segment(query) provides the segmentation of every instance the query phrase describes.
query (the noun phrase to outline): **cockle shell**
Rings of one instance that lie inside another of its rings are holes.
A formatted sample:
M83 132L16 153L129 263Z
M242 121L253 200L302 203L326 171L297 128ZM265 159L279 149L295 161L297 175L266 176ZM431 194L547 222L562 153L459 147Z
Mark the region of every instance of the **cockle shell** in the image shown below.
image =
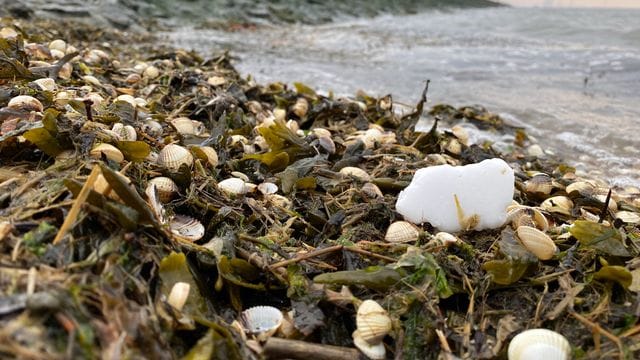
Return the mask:
M169 221L169 227L172 233L177 237L183 240L192 241L196 241L200 239L204 236L205 230L203 225L199 221L188 216L182 215L176 215Z
M370 359L375 360L382 360L386 358L386 350L384 345L381 341L374 344L373 345L364 340L361 335L359 330L355 330L352 335L353 341L355 346L366 356Z
M128 94L122 94L115 98L114 102L124 102L129 103L133 108L137 107L137 103L134 97Z
M193 165L194 159L190 151L183 147L175 144L169 144L164 147L159 153L158 158L158 164L172 171L178 171L183 164L190 168Z
M230 178L223 180L218 183L218 188L228 194L233 195L241 195L247 193L248 189L245 183L245 181L239 178Z
M573 202L568 197L564 196L555 196L545 199L540 206L542 209L553 213L557 213L565 215L571 215L573 207Z
M56 50L64 52L66 51L67 45L65 41L61 39L56 39L52 41L51 41L48 46L50 50Z
M179 190L177 185L171 178L165 177L157 177L150 180L149 181L147 186L155 185L157 190L157 194L160 201L164 203L171 201L176 194Z
M396 221L389 226L386 233L385 238L386 242L396 243L400 243L413 242L419 239L420 234L420 230L414 225L406 221Z
M117 134L119 140L124 141L135 141L137 138L137 134L135 129L130 125L125 125L121 123L115 123L112 128L112 131Z
M363 340L370 344L374 344L380 342L391 330L392 326L392 322L386 310L379 305L375 300L365 300L358 308L356 318L357 329Z
M370 175L365 171L364 170L357 167L352 167L348 166L348 167L341 168L339 172L344 175L352 177L362 181L370 181L371 179Z
M265 339L275 333L282 323L283 319L283 314L279 309L269 306L257 306L245 310L241 313L240 318L242 325L247 333L258 335Z
M548 360L569 360L572 354L571 347L567 339L559 333L545 329L533 329L524 331L517 335L512 339L508 349L508 360L537 360L541 359Z
M104 143L101 143L94 147L90 152L90 156L94 158L98 159L102 158L102 155L106 156L106 158L112 161L119 163L124 161L124 155L119 149L112 145Z
M212 167L216 167L218 165L219 161L218 155L215 149L209 146L193 146L190 148L195 156L200 159L203 160Z
M519 226L516 230L517 235L524 247L541 260L547 260L552 258L558 251L557 247L551 238L543 232L535 228L528 226Z
M172 306L177 310L181 311L185 304L188 298L190 291L190 284L185 282L176 282L173 286L167 299L167 303Z
M146 78L153 79L159 76L160 74L160 72L158 68L154 66L149 66L143 71L142 76Z
M526 192L530 193L534 193L547 195L550 194L553 189L553 184L552 179L549 175L542 173L538 173L533 175L530 179L525 182L525 188Z
M25 95L20 95L11 99L8 103L7 107L14 110L18 110L28 112L32 111L39 112L43 112L43 106L41 102L37 99L31 96Z
M202 122L194 120L184 117L179 117L170 121L171 125L176 129L176 131L182 135L194 135L198 136L205 132L205 128Z

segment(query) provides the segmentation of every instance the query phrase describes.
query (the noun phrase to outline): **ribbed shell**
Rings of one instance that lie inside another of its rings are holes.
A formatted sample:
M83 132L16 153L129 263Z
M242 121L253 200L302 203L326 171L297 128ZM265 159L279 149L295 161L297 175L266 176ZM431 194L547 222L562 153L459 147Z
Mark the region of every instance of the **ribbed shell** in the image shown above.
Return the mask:
M200 239L204 236L205 230L203 225L199 221L188 216L180 215L176 215L170 220L169 227L172 233L177 237L183 240L192 241L196 241Z
M520 333L514 337L509 346L508 351L508 360L569 360L572 354L571 347L567 339L559 333L545 329L531 329Z
M386 358L386 350L383 343L379 342L372 345L363 339L359 331L360 330L355 330L352 335L353 341L355 346L366 356L370 359L375 360L382 360Z
M165 177L157 177L152 179L148 181L148 186L155 185L157 190L157 194L160 201L164 203L171 201L176 194L179 190L177 185L171 178Z
M544 210L549 212L562 214L566 215L570 215L573 208L573 202L568 197L564 196L554 196L543 201L540 207Z
M185 282L176 282L173 286L167 299L167 303L175 308L180 311L184 306L188 298L190 291L190 284Z
M241 195L247 193L248 189L246 185L244 180L237 178L229 178L224 180L223 180L218 183L218 188L223 191L229 194L234 195Z
M370 181L371 179L370 175L365 171L362 169L355 167L344 167L339 171L341 174L353 177L362 181Z
M380 306L375 300L365 300L359 307L356 316L357 329L363 340L370 344L374 344L380 342L390 331L392 327L392 323L387 311Z
M112 128L112 131L116 133L121 141L135 141L137 138L136 130L131 126L129 125L125 125L121 123L115 123Z
M552 258L557 252L557 247L551 238L543 232L535 228L527 226L521 226L516 229L517 236L525 248L542 260L547 260Z
M218 155L215 149L209 146L195 146L191 149L197 157L202 159L206 161L211 167L215 167L218 165L219 161Z
M258 334L265 333L269 335L273 334L281 324L283 319L283 314L279 309L269 306L256 306L243 311L240 316L242 324L246 331L251 334Z
M200 135L203 131L204 127L201 122L195 121L185 117L174 118L170 123L176 130L176 131L182 135Z
M41 102L37 99L31 96L24 95L20 95L11 99L8 103L7 107L11 109L23 111L28 112L32 111L39 112L43 112L43 106Z
M388 229L385 236L385 240L388 242L397 243L403 243L416 241L420 237L420 232L418 228L414 225L408 222L404 221L398 221L391 224Z
M529 193L537 193L546 195L550 194L553 188L552 178L548 175L543 173L536 174L530 179L525 182L525 190Z
M367 182L369 183L365 183L362 187L362 192L366 194L368 196L372 198L380 198L384 197L383 193L382 192L378 186L373 183Z
M158 164L172 171L176 171L184 164L189 168L193 165L194 159L191 153L185 148L181 146L173 144L169 144L164 147L160 152L158 156Z
M112 161L119 163L124 161L124 155L119 149L112 145L103 143L94 147L90 152L90 156L94 158L98 159L102 158L102 154L106 155L106 158Z

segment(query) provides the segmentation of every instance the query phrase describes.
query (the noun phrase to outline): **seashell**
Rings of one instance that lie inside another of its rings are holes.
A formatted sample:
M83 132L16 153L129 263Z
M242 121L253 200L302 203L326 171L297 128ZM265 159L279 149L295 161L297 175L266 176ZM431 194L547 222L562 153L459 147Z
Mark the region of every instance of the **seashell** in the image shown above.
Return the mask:
M54 103L58 106L62 107L68 104L68 102L74 98L75 97L75 93L70 91L59 91L61 92L57 92L53 99Z
M18 32L14 29L11 27L2 27L4 28L0 29L0 38L7 39L17 38L18 36Z
M67 45L65 41L61 39L55 39L49 43L48 48L51 50L55 50L60 51L64 53L66 51Z
M341 174L355 178L359 180L367 182L371 180L371 178L369 174L365 171L357 167L352 167L348 166L343 168L339 171Z
M640 222L640 215L637 213L629 211L620 211L615 214L615 218L625 223L634 224L639 224Z
M291 208L292 204L290 200L286 197L278 194L269 194L267 197L268 201L274 206L287 209Z
M58 74L58 77L65 80L70 79L73 72L73 65L72 67L71 63L65 63L61 68Z
M139 74L135 73L131 73L133 74L128 75L125 80L128 84L135 84L141 81L142 79L142 78Z
M290 129L292 132L297 133L301 130L300 129L298 122L295 120L288 120L286 123L286 127Z
M527 148L527 153L529 156L540 157L541 157L545 155L544 151L541 146L537 145L539 144L535 144L530 146Z
M240 318L242 325L247 333L258 335L263 339L265 339L274 334L281 325L283 320L283 314L279 309L269 306L256 306L245 310L241 313Z
M286 117L286 112L284 109L280 108L277 108L273 110L273 113L275 120L280 120L284 121Z
M143 73L144 71L149 65L143 62L139 62L141 63L137 63L134 67L134 70L139 73Z
M463 127L459 125L456 125L451 128L451 130L455 137L459 140L461 144L466 145L468 145L469 139L469 134L467 130Z
M328 130L324 128L315 128L311 130L313 131L312 132L317 138L326 137L331 138L332 136L331 132Z
M143 98L139 97L135 97L137 98L134 98L135 105L138 107L145 107L147 105L147 101Z
M158 164L172 171L178 171L182 165L186 165L189 169L193 165L194 159L191 153L185 148L181 146L173 144L169 144L164 147L158 154Z
M278 191L278 187L276 184L269 182L263 182L257 186L258 191L260 191L263 195L274 194Z
M20 95L11 99L8 103L7 107L14 110L18 110L26 112L30 112L32 111L39 112L43 112L43 106L41 102L37 99L31 96L24 95Z
M171 125L175 128L178 133L182 135L196 135L196 128L194 125L193 120L185 117L179 117L170 121Z
M228 144L228 145L233 147L234 146L240 144L244 145L248 145L250 143L248 139L245 137L241 135L232 135L229 137Z
M104 102L104 98L99 94L94 92L90 92L92 93L89 93L82 99L83 101L88 100L92 102L90 103L94 106L98 106L100 105Z
M513 338L508 348L508 360L535 360L539 359L552 360L569 360L572 354L571 347L567 339L559 333L546 329L530 329L520 333Z
M83 58L83 59L87 64L92 65L97 65L102 62L104 61L108 61L109 59L109 55L105 52L101 50L97 49L91 49Z
M65 52L54 49L50 49L50 53L52 58L55 59L60 59L64 57L65 56Z
M143 124L141 128L142 132L154 138L158 138L162 135L163 131L162 125L158 122L154 120L146 120Z
M158 68L154 66L149 66L143 71L142 76L145 78L153 79L157 78L160 74L160 72Z
M156 177L148 181L148 187L153 185L156 187L158 199L163 203L171 201L177 193L178 193L179 189L177 185L171 178L165 177Z
M97 159L101 159L103 155L109 160L120 163L124 160L124 155L119 149L114 146L106 143L102 143L95 146L90 152L90 156Z
M84 75L86 76L82 76L82 80L88 85L96 86L97 87L101 87L102 85L100 81L94 76L90 75Z
M451 138L446 141L446 142L444 146L444 150L451 154L458 155L462 152L462 146L460 142L457 138Z
M589 182L585 181L577 181L566 186L565 190L570 196L574 197L579 195L582 196L587 196L592 194L595 190L595 186Z
M386 310L381 307L375 300L364 300L358 308L356 316L356 323L359 334L363 340L370 344L374 344L382 341L382 339L392 330L392 322Z
M375 360L384 360L386 357L386 350L384 344L381 342L372 345L363 339L359 331L360 330L355 330L352 335L353 341L355 346L366 356L370 359Z
M564 196L556 196L545 199L540 206L543 210L553 213L557 213L567 215L571 215L573 207L573 202L568 197Z
M254 145L258 147L260 150L265 151L269 149L269 146L266 140L263 136L256 136L253 141Z
M215 86L220 86L226 84L226 82L227 82L225 78L221 76L212 76L207 79L207 83L210 85Z
M169 221L169 228L174 235L178 238L182 240L191 241L196 241L200 239L204 236L205 230L204 226L197 220L185 215L176 215Z
M43 78L35 80L34 79L33 83L38 86L41 90L46 91L50 91L52 92L57 90L57 86L54 79L50 78Z
M384 196L382 192L378 186L373 183L370 182L366 183L362 186L362 192L368 196L372 198L383 198Z
M524 225L534 227L544 232L548 230L549 224L544 214L535 208L520 205L507 207L507 222L511 223L513 228L516 229L520 226Z
M232 171L230 174L234 177L241 179L246 182L248 182L250 181L249 177L245 174L241 172L237 171Z
M609 200L608 205L608 209L613 212L617 211L618 210L618 206L616 201L615 201L612 196ZM605 194L599 194L593 195L593 199L594 198L599 201L604 205L605 202L607 197L607 193L603 193ZM608 192L608 188L606 191Z
M190 291L190 284L185 282L176 282L173 286L167 299L167 303L179 311L181 311L185 304L188 298Z
M418 240L420 234L420 230L414 225L408 222L404 221L396 221L389 226L385 236L385 241L395 243L399 243L412 242Z
M129 103L133 108L137 107L137 105L136 101L134 97L128 94L121 94L123 95L119 95L114 101L115 102L119 102L117 101Z
M296 101L292 107L291 106L291 111L299 118L303 118L307 113L309 109L309 103L306 98L301 97L296 100Z
M218 188L228 194L233 195L241 195L247 193L248 190L245 184L244 180L237 178L228 178L218 183Z
M525 182L525 191L529 193L543 194L546 195L550 194L553 188L553 184L552 179L549 175L542 173L538 173L533 175L530 179Z
M445 232L437 232L439 233L435 234L434 239L441 243L443 245L447 247L454 245L456 242L460 241L457 237L449 233Z
M318 144L323 148L330 154L334 154L336 150L336 147L334 142L331 137L318 137Z
M552 258L558 251L557 247L551 238L543 232L533 227L527 226L519 226L516 230L517 235L524 247L541 260L547 260Z
M121 123L115 123L112 128L112 131L117 134L118 138L122 141L135 141L137 138L136 130L131 126L129 125L125 125Z
M166 212L163 206L158 197L158 192L156 186L152 184L145 188L145 193L147 197L147 201L153 213L157 219L161 224L166 224Z
M206 161L211 167L215 167L219 164L219 159L217 153L215 149L209 146L193 146L191 149L197 157Z

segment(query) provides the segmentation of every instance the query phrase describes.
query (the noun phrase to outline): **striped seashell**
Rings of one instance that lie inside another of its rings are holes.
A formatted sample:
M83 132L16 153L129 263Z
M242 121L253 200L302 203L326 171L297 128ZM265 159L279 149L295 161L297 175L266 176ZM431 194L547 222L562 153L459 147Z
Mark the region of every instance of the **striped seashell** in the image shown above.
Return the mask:
M182 215L176 215L169 221L169 228L174 235L178 238L182 240L191 241L196 241L200 239L204 236L205 230L203 225L199 221L188 216Z
M542 173L538 173L534 175L529 179L525 183L525 190L529 193L542 194L546 195L550 194L553 189L553 183L552 179L549 175Z
M386 232L385 239L387 242L396 243L400 243L413 242L419 239L420 234L420 230L414 225L406 221L396 221L390 225Z
M375 300L365 300L358 308L356 316L357 329L363 340L370 344L374 344L379 342L392 330L392 322L386 310L379 305Z
M158 154L158 164L163 167L167 168L168 170L175 171L179 170L182 165L185 165L190 168L193 165L194 159L191 153L185 148L181 146L173 144L169 144L164 147Z
M545 329L530 329L520 333L513 338L508 348L508 360L536 360L540 359L549 360L569 360L572 354L571 347L567 339L559 333Z
M156 177L148 181L148 186L156 185L157 192L158 198L162 203L166 203L172 200L179 191L177 184L170 178L166 177Z
M125 125L121 123L115 123L112 128L112 131L117 134L119 140L124 141L135 141L137 138L137 134L135 129L130 125Z
M271 306L256 306L245 310L241 313L240 318L242 324L246 332L250 334L259 335L263 340L274 334L281 325L283 320L283 313L278 309Z
M353 341L355 346L368 358L372 360L384 360L386 357L386 350L384 344L381 342L372 345L363 339L359 331L360 330L355 330L352 335Z

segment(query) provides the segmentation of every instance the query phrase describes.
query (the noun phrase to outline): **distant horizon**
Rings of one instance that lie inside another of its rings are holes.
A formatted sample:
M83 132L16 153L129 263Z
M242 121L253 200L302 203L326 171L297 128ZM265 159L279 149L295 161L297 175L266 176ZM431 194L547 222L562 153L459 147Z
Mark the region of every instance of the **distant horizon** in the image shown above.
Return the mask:
M588 7L611 8L640 8L640 1L634 0L496 0L498 1L512 6L535 7Z

